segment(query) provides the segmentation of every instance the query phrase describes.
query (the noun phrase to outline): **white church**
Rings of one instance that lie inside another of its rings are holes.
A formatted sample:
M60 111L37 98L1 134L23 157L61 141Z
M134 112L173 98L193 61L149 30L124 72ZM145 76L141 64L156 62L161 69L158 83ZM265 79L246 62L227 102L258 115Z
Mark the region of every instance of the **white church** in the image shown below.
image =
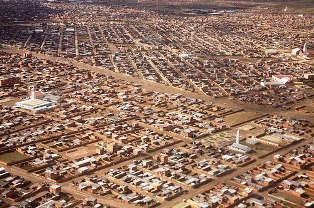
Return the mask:
M240 139L240 130L238 129L236 136L236 142L232 144L229 148L232 150L244 153L248 153L249 152L253 150L249 147L245 145L243 145L239 143Z

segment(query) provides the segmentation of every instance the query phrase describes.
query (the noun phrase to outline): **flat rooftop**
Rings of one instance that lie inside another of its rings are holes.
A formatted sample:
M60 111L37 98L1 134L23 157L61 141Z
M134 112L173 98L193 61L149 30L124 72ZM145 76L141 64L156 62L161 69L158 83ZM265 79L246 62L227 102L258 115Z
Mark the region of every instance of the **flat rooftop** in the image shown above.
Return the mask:
M47 104L50 103L50 102L37 99L30 99L32 100L27 100L19 102L20 103L24 105L30 106L33 107L38 106L43 104Z
M38 109L40 108L52 106L52 103L51 102L38 99L28 99L30 100L20 101L22 102L17 102L15 105L18 107L20 107L28 109Z

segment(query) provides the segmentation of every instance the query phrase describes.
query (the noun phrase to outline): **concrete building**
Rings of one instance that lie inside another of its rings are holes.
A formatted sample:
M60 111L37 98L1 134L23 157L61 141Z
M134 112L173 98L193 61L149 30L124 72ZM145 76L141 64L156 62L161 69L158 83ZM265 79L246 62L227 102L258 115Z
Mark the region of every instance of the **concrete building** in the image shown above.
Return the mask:
M35 92L35 88L33 85L30 89L31 93L30 99L24 101L18 102L15 105L15 107L23 108L24 109L37 111L38 110L42 110L48 108L52 106L52 102L48 101L40 100L41 99L36 99Z

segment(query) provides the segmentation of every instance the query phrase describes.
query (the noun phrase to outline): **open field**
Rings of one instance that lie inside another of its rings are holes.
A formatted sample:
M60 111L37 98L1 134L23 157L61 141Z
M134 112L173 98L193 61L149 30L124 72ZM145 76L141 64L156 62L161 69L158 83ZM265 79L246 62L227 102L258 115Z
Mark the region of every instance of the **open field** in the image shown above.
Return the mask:
M17 161L29 158L29 156L16 152L11 152L9 153L1 154L0 157L0 161L2 161L6 163L16 162Z
M19 102L23 100L17 97L10 97L8 98L0 99L0 104L8 106L14 106L16 102Z
M73 151L67 151L65 154L65 156L73 160L87 156L94 153L96 149L96 144L98 143L93 143L91 144L90 144L86 146L84 146L77 148Z
M249 144L245 142L243 142L243 144L253 149L253 151L248 154L254 157L259 157L269 153L270 152L274 151L280 148L268 145L262 144L260 143L255 145Z
M242 111L229 115L225 116L225 118L227 126L235 126L240 124L257 118L262 116L263 115L259 112L248 112Z

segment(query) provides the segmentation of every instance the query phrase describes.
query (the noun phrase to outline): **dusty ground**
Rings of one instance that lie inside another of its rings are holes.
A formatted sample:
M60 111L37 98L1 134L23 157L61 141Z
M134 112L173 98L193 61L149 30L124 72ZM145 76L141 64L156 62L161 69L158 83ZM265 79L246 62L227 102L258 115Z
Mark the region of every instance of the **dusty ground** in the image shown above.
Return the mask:
M95 153L95 149L96 149L95 143L94 143L90 144L90 145L77 148L76 149L75 151L68 151L65 155L65 156L70 158L74 160L76 160L76 159L91 155L93 153Z

